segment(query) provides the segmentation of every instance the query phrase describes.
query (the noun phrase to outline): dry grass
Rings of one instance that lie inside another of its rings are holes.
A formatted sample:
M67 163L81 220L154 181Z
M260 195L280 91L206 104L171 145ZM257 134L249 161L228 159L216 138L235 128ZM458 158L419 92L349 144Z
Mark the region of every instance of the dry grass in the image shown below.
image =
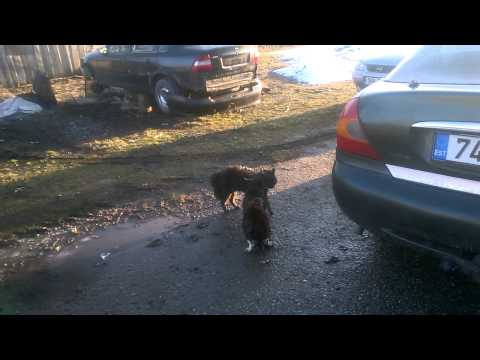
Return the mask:
M0 152L40 157L27 159L15 158L0 160L0 196L2 200L0 211L0 228L4 237L36 224L55 221L64 217L80 215L102 207L114 206L146 195L141 191L144 184L157 189L156 196L170 196L173 187L181 186L184 182L171 179L205 178L222 156L228 154L231 159L235 159L234 153L260 154L261 150L274 146L314 136L334 125L341 107L356 92L350 82L331 84L327 86L308 86L296 84L270 75L270 71L284 66L276 55L277 49L263 49L259 75L269 91L263 96L261 104L250 108L199 116L190 115L180 119L168 119L155 114L107 113L97 108L80 107L75 114L64 110L65 118L46 113L38 117L38 129L29 130L27 123L18 131L31 137L0 142ZM53 85L61 103L83 95L83 81L79 78L57 80ZM65 137L71 127L67 119L83 125L88 117L93 125L102 124L95 136L86 136L86 140L75 138L71 145ZM41 145L29 142L36 135ZM9 90L2 90L0 96L4 98ZM43 142L52 133L52 142ZM273 160L272 154L261 153ZM30 91L27 87L16 92Z

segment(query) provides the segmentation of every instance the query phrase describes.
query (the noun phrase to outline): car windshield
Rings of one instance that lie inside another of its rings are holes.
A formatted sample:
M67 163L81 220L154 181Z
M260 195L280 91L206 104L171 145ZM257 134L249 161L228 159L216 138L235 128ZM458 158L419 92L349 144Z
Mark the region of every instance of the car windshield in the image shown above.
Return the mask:
M463 45L459 46L445 45L436 45L432 46L423 46L411 55L403 60L395 70L384 79L388 82L407 83L414 81L421 84L447 84L470 85L480 85L480 46L476 45Z

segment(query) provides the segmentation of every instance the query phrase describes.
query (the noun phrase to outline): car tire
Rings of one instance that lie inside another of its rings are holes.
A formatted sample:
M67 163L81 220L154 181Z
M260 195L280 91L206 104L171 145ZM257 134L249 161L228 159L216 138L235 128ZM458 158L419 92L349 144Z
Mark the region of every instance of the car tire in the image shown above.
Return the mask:
M153 93L154 103L156 108L160 113L168 115L174 114L169 98L174 95L178 94L178 89L175 83L168 79L159 79L155 84L153 89Z

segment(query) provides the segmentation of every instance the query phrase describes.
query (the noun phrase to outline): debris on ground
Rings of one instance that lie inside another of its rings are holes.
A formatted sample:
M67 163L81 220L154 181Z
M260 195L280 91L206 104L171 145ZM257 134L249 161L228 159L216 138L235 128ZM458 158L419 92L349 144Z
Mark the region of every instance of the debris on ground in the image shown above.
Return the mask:
M80 238L80 242L87 242L95 238L99 238L99 236L97 235L89 235L91 236L87 236L81 239Z
M335 256L331 256L328 260L325 261L325 264L333 264L339 262L340 260L339 258Z
M40 104L47 108L57 105L57 100L51 84L50 80L44 73L37 71L34 79L32 85L33 91L37 98Z
M194 242L196 242L201 238L197 235L193 234L188 237L189 241Z
M8 248L9 247L17 244L17 240L16 240L12 238L8 239L0 239L0 249L4 248Z
M355 231L355 233L359 235L363 235L365 231L365 229L363 227L358 225Z
M361 236L363 239L369 238L370 236L370 234L366 231L362 233Z
M204 222L200 223L198 223L197 226L198 229L203 229L207 227L208 227L208 223Z
M42 111L42 107L36 103L26 100L19 96L15 96L0 103L0 119L12 116L20 113L31 114L36 113Z
M343 252L348 251L348 247L344 246L345 245L340 245L339 248L339 250L343 251L345 251Z
M158 238L154 240L150 242L148 242L150 243L146 245L146 247L151 248L161 246L163 244L163 240L162 238Z
M102 260L104 260L112 254L109 252L104 252L106 253L101 253L100 256Z
M441 262L440 266L443 271L447 273L452 273L456 272L460 268L458 264L454 261L450 259L443 259Z
M94 97L82 97L77 100L76 101L77 104L82 105L89 105L98 103L98 98Z

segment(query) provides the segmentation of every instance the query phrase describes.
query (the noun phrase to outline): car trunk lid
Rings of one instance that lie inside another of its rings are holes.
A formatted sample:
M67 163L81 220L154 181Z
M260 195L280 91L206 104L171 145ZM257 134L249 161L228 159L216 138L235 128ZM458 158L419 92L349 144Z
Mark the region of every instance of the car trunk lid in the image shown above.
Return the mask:
M192 69L196 76L203 82L206 93L216 93L227 90L232 90L252 83L256 77L258 49L256 46L238 46L195 46L197 53L196 60L200 59L210 63L209 67L203 71L196 71L195 61Z
M404 83L385 83L374 85L359 98L359 117L369 142L380 154L387 164L406 167L418 170L474 180L480 180L480 85L420 85L414 88ZM470 146L464 149L463 159L468 158L470 163L462 163L455 158L468 140Z

